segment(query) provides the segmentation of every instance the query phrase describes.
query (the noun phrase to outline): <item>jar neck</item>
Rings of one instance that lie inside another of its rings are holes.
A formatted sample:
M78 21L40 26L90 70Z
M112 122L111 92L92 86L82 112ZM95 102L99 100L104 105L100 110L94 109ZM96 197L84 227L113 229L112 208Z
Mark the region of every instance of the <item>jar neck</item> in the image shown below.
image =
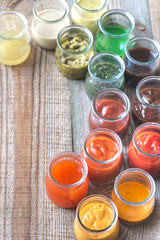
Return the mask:
M102 9L106 7L108 0L104 0L104 2L99 8L95 9L89 9L82 7L80 3L79 2L81 1L75 0L74 1L75 5L80 8L80 9L89 13L101 11Z

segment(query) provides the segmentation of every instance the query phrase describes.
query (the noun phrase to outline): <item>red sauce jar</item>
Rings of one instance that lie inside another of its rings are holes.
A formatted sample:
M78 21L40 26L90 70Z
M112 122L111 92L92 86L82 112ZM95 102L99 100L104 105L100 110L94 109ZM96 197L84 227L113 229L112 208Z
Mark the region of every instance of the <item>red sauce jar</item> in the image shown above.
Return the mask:
M156 123L146 123L141 125L134 131L133 137L128 149L128 162L130 167L139 168L144 170L151 174L154 178L160 175L160 124Z
M130 119L129 110L130 112L130 102L126 94L123 92L117 89L111 88L109 88L99 92L93 99L92 103L92 107L89 116L89 126L90 130L98 128L105 128L110 129L117 133L118 135L122 137L125 133L128 127Z
M75 206L87 195L89 182L88 177L88 168L86 163L84 159L81 158L81 156L75 153L71 152L63 152L54 156L54 157L50 162L48 166L48 169L46 177L46 191L49 199L55 204L61 207L66 208L70 208Z
M89 175L89 179L94 182L97 183L105 183L110 182L115 179L115 178L119 173L122 166L123 159L122 150L122 144L121 140L118 135L114 132L108 129L97 129L90 132L85 139L81 155L86 161L88 166Z

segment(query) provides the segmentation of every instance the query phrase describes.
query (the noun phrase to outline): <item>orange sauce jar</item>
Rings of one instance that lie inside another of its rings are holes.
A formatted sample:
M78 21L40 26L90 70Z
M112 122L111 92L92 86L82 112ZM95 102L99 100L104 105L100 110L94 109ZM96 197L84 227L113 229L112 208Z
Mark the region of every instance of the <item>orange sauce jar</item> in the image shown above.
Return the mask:
M77 207L76 212L76 217L74 223L74 229L76 237L77 240L116 240L118 236L119 232L119 228L118 213L117 209L114 203L108 198L104 196L96 194L97 195L92 195L82 200Z
M86 161L88 166L89 178L92 181L96 183L105 183L110 182L115 179L115 178L119 173L122 166L123 159L122 150L122 143L120 138L116 133L111 130L107 129L97 129L92 131L91 131L86 138L84 142L83 148L81 153L82 159L83 157Z
M120 173L116 179L114 185L114 190L112 191L111 198L113 202L114 202L118 209L118 214L120 219L125 222L131 224L136 224L141 222L148 218L152 212L154 208L155 200L155 183L151 175L145 171L137 168L133 168L131 169L127 169Z
M50 162L48 167L48 171L46 177L46 191L49 199L55 204L61 207L66 208L70 208L75 206L87 195L89 182L88 177L88 168L86 163L84 159L80 158L82 157L77 154L72 152L63 152L54 156L54 157Z

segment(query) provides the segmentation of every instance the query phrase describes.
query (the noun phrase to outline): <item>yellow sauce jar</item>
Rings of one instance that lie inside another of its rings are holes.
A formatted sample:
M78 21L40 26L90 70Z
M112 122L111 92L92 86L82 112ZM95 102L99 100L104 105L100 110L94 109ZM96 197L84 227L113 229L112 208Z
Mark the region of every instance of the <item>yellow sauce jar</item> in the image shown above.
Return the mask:
M30 51L30 38L29 34L27 30L27 21L25 17L21 14L16 12L9 11L7 12L0 13L0 63L7 65L16 65L20 64L26 60L29 55Z
M76 211L76 216L74 224L74 229L76 237L77 240L116 240L118 236L119 230L118 212L116 207L114 203L108 198L104 196L96 194L97 195L92 195L85 198L78 204Z

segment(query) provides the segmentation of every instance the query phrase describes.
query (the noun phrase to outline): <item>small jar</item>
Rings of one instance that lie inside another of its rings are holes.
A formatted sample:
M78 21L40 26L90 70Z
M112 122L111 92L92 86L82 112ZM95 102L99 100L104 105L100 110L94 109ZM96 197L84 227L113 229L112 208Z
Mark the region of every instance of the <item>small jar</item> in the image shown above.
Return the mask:
M100 91L107 88L116 88L122 90L124 89L125 81L124 75L125 67L123 60L116 54L109 52L102 52L100 53L95 55L90 61L88 67L88 72L86 76L86 92L91 101L93 97Z
M131 224L137 224L141 222L142 222L149 217L152 212L154 208L155 202L155 183L152 177L146 172L140 169L134 168L132 169L127 169L120 173L116 179L114 185L114 190L112 191L111 198L117 207L118 211L118 215L121 220L126 223Z
M160 176L160 124L154 123L146 123L141 125L134 131L133 137L128 149L128 162L130 167L133 167L140 168L150 173L154 178L158 176Z
M87 197L81 201L77 207L76 212L76 217L74 223L74 227L75 235L77 240L91 240L95 239L100 240L115 240L118 238L119 230L118 212L116 207L114 203L108 198L104 196L97 194ZM84 220L85 216L86 218L86 223ZM95 225L97 229L93 229ZM103 209L103 216L101 215ZM93 213L92 211L93 207L94 209ZM104 222L102 218L102 216L104 218ZM106 224L106 228L104 224Z
M89 179L94 182L97 183L105 183L113 181L115 178L119 173L121 169L123 160L122 149L122 144L121 140L118 135L114 132L108 129L98 129L91 131L87 136L84 142L83 147L81 154L82 158L87 162L88 168Z
M59 31L66 26L70 25L70 21L68 15L69 9L67 4L66 1L60 0L57 1L53 0L38 0L34 5L33 10L34 18L32 22L32 35L37 44L43 48L48 49L55 49L56 47L56 39Z
M108 0L98 0L94 1L86 0L74 0L74 4L71 11L71 19L73 24L78 24L83 26L87 28L91 31L93 35L95 35L98 28L98 26L99 20L102 14L107 11L107 4Z
M155 122L160 123L160 77L156 76L150 76L141 80L138 84L136 88L136 94L133 98L132 103L132 114L133 118L137 124L139 124L147 122Z
M30 46L30 37L28 32L27 27L28 26L26 18L21 14L16 12L10 11L6 12L0 13L0 63L7 65L16 65L20 64L25 61L28 57L30 52L31 47Z
M133 32L135 24L134 18L133 18L131 14L123 10L118 9L115 9L108 11L101 16L99 23L99 28L96 35L95 43L95 47L97 52L108 51L113 52L117 54L121 57L123 56L125 49L126 43L127 43L129 39L133 37Z
M50 162L48 166L48 169L46 177L46 191L49 199L55 204L61 207L66 208L70 208L74 207L87 195L89 182L88 177L88 168L86 163L84 159L81 158L81 156L75 153L71 152L63 152L54 156L52 160Z
M96 95L95 96L92 101L92 105L89 116L89 126L90 130L98 128L105 128L110 129L117 133L118 135L122 137L126 132L129 124L130 118L129 112L130 110L130 102L126 94L118 89L113 89L109 88L100 92Z
M139 81L144 78L148 76L155 75L157 75L159 71L159 64L160 48L158 42L152 39L145 37L137 37L130 39L127 44L125 50L125 55L123 56L125 64L125 73L126 79L130 85L136 86Z

